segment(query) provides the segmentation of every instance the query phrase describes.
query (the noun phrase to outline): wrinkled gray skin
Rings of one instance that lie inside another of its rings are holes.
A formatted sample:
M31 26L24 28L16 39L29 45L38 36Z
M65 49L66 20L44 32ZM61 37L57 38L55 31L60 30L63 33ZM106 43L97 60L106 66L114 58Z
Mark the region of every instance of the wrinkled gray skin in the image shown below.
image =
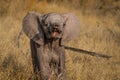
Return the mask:
M63 14L63 15L55 13L41 14L34 12L29 12L25 17L23 20L23 30L28 37L30 38L31 52L32 57L33 67L35 73L39 72L41 77L41 80L49 80L51 76L53 73L61 80L66 80L66 76L65 61L65 54L64 45L69 41L73 39L79 35L79 30L80 24L78 19L75 15L71 13L67 14Z

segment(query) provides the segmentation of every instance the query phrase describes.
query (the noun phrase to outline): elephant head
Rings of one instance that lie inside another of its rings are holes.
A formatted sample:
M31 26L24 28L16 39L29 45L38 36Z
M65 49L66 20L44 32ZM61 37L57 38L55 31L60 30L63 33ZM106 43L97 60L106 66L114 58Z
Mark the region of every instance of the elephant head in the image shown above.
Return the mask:
M79 35L80 26L79 19L73 14L72 13L64 14L51 13L45 14L41 14L34 12L29 12L25 17L23 20L23 30L28 37L40 45L44 45L45 40L48 39L54 39L52 40L60 39L60 45L64 45L69 41L73 39L77 36Z

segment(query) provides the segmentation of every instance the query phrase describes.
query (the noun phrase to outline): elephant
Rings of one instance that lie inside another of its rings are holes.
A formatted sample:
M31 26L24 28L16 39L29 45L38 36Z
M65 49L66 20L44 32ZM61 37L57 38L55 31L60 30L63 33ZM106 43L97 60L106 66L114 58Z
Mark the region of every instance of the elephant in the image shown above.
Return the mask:
M65 80L67 79L66 76L65 58L65 46L69 41L75 39L78 35L79 37L80 29L80 22L77 16L76 16L72 13L61 14L50 12L52 13L42 14L41 14L37 12L31 11L33 12L28 12L26 16L24 17L23 21L23 25L22 29L25 34L27 35L30 40L31 54L33 66L33 71L37 74L39 74L41 79L39 80L50 80L52 75L54 74L55 76L61 80Z

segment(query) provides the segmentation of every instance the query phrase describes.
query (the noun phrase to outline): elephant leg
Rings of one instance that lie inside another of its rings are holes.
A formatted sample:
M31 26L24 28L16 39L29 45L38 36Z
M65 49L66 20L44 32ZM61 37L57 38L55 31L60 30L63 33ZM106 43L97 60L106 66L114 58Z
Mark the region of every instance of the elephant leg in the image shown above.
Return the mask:
M60 55L60 59L59 70L59 76L60 80L66 80L66 74L65 61L65 54L64 47L61 51Z
M30 40L31 52L32 61L34 73L35 71L36 75L39 70L39 63L37 55L36 46L35 47L36 43L32 40Z
M41 80L49 80L51 75L51 70L49 62L50 62L50 56L47 54L49 54L46 50L45 51L43 47L36 46L38 47L35 48L37 48L36 52L37 51L38 60L39 62L39 66L40 72Z
M41 75L41 80L50 80L51 74L51 70L49 66L50 65L46 65L46 64L42 66Z

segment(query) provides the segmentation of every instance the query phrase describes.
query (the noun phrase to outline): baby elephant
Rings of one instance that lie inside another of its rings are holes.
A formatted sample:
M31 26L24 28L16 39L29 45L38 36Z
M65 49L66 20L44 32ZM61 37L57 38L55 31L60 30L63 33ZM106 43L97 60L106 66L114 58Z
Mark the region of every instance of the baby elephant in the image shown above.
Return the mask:
M36 12L30 12L24 17L23 22L23 30L25 33L30 39L31 52L33 67L34 71L36 74L40 74L40 80L50 80L50 79L53 74L61 80L66 80L66 76L65 61L65 51L64 46L68 41L72 40L79 35L80 25L78 18L73 14L72 13L64 14L51 13L45 14L40 14Z

